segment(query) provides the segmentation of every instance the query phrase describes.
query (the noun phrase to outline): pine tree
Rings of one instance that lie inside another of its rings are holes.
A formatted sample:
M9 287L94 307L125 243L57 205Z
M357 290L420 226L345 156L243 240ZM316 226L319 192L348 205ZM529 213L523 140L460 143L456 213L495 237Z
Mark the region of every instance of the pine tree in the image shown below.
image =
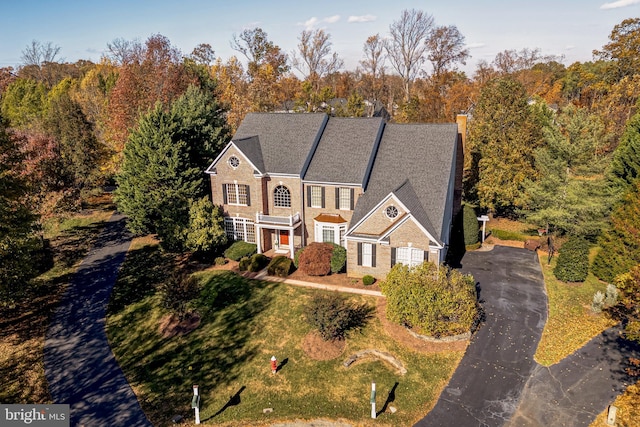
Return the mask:
M207 192L203 172L205 168L216 156L227 135L223 110L217 106L212 97L203 94L200 89L190 89L174 103L170 111L165 111L160 104L140 118L137 129L132 132L125 148L122 168L117 177L118 188L115 193L115 200L120 210L128 216L128 228L135 233L157 233L165 247L172 250L179 250L183 247L189 220L189 203L204 196Z

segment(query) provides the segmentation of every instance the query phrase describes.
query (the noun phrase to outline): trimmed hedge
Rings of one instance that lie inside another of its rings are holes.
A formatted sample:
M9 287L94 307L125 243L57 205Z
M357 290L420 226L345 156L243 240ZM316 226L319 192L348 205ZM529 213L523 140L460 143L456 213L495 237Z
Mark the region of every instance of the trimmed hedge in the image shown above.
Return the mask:
M250 262L248 266L247 270L251 272L257 272L263 269L267 266L270 261L268 257L263 254L255 254L250 257Z
M299 268L299 259L301 254L302 254L306 247L303 247L295 252L294 256L293 263L296 269Z
M590 245L588 241L580 237L572 236L560 249L557 263L553 271L557 279L566 282L583 282L587 277L589 269L589 249Z
M239 261L242 257L249 257L257 252L257 248L256 244L254 244L242 241L238 241L233 243L230 247L225 250L224 255L225 257L235 261Z
M476 212L472 206L464 204L463 207L463 226L464 240L465 246L468 246L477 244L479 240L479 225Z
M238 267L240 271L247 271L251 262L251 258L249 257L244 257L239 260L239 262Z
M289 257L283 256L275 256L267 266L267 270L268 274L272 276L283 277L287 277L291 271L292 261Z

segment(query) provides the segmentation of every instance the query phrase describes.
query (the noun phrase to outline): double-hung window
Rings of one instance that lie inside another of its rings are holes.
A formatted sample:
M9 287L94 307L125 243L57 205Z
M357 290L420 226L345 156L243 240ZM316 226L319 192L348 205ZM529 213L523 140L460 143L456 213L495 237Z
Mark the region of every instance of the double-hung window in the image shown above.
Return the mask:
M335 195L336 199L336 209L345 210L353 210L354 206L354 189L345 187L337 187Z
M372 243L358 242L357 245L357 265L365 267L376 267L376 244Z
M224 226L227 237L232 240L237 241L245 241L251 243L255 243L256 239L254 222L248 219L237 217L226 217L224 220Z
M307 205L308 207L319 208L325 208L325 194L324 187L320 186L308 186L307 189L307 199L308 197Z
M250 206L249 185L232 183L234 184L223 184L223 192L224 204Z

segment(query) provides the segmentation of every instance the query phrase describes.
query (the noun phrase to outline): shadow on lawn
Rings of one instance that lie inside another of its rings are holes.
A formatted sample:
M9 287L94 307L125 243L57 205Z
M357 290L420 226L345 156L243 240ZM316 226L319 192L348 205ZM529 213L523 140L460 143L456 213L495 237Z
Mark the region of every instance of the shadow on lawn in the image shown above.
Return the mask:
M378 413L375 415L379 416L384 413L387 409L388 405L393 402L394 402L396 397L395 392L399 384L399 382L395 382L395 383L389 392L387 398L385 402Z
M193 384L199 384L204 395L210 390L229 384L237 379L242 367L256 356L258 349L252 338L255 331L253 324L256 317L269 306L272 299L271 290L276 284L248 279L231 272L224 272L207 278L202 284L202 289L196 308L203 318L200 327L188 335L171 338L160 338L156 326L149 330L147 313L153 309L153 300L147 299L145 304L140 305L135 313L127 313L119 323L139 325L119 332L114 329L114 334L122 334L118 339L117 352L122 367L132 384L141 384L148 391L142 399L143 407L154 424L159 424L177 413L187 413L191 410L189 392ZM220 412L238 403L242 387ZM135 280L125 282L133 284ZM129 294L132 290L123 293Z
M236 406L240 404L241 403L241 399L240 395L246 388L247 387L243 385L234 395L230 397L223 407L210 417L206 419L202 420L202 422L205 422L214 418L222 413L228 408L232 406Z

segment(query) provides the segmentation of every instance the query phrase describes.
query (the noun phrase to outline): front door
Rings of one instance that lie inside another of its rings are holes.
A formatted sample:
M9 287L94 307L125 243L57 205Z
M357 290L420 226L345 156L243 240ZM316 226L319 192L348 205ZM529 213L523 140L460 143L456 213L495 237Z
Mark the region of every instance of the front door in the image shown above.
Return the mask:
M287 230L279 230L279 244L281 247L284 246L288 246L289 244L289 231Z

